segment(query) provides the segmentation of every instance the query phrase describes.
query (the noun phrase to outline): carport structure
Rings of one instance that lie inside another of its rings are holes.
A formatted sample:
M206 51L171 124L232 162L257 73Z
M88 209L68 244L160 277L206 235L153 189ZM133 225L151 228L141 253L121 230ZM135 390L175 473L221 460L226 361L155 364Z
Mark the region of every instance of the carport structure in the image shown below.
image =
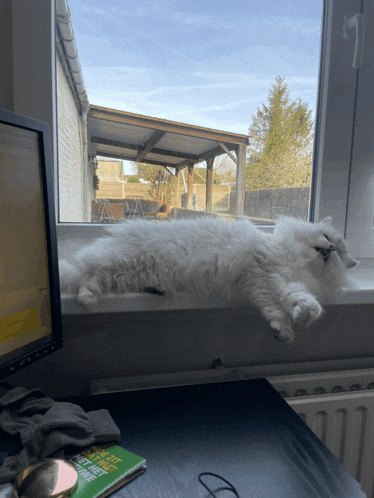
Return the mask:
M91 105L88 115L87 125L91 143L96 148L96 155L106 157L151 164L165 167L171 173L169 168L174 168L177 179L182 168L188 168L188 180L187 184L188 200L188 207L192 207L192 182L194 165L206 161L206 211L213 211L212 187L213 183L213 165L215 157L226 153L237 164L236 195L236 201L235 210L236 214L244 214L246 147L249 143L248 136L230 133L121 111ZM176 190L176 199L179 194Z

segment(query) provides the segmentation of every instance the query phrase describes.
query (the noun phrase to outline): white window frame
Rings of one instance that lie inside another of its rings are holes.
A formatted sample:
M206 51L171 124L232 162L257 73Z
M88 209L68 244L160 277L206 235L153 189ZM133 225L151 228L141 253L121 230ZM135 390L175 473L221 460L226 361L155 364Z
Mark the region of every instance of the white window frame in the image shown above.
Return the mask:
M356 131L362 124L362 111L358 106L359 98L363 84L369 77L369 65L373 48L373 41L369 31L373 14L369 0L328 0L325 4L325 33L321 46L320 84L317 111L315 146L315 173L312 191L311 221L317 221L331 215L335 225L346 237L352 255L357 258L374 258L373 229L373 211L371 207L369 216L360 215L372 205L372 198L363 186L372 180L365 175L364 182L360 181L360 174L363 168L359 165L362 154ZM364 50L362 54L361 65L358 69L352 67L356 40L354 35L349 39L344 39L344 27L345 17L349 18L358 13L364 13ZM363 249L363 239L372 241ZM363 202L368 204L363 210Z

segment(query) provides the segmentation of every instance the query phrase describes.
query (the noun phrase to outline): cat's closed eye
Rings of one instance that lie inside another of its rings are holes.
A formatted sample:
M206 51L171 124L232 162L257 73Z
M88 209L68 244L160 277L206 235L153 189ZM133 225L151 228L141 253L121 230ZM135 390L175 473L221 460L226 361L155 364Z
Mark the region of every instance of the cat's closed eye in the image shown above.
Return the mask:
M323 260L326 261L328 260L331 250L320 247L315 247L315 250L320 253L323 257Z

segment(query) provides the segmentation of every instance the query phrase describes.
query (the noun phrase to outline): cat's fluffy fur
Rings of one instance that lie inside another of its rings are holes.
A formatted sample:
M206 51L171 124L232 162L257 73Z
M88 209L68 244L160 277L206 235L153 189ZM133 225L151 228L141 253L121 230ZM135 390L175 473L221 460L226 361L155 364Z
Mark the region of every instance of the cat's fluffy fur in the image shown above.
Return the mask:
M277 332L277 337L292 343L294 337L292 322L310 324L322 314L320 300L346 285L346 270L358 263L349 256L343 237L332 227L330 218L315 224L292 218L280 217L273 234L265 233L247 220L229 221L206 217L198 219L154 222L141 220L129 221L106 228L108 235L95 240L91 245L80 250L69 260L60 262L61 289L76 294L81 305L94 308L103 293L153 291L170 295L178 291L188 291L198 300L213 294L224 296L229 299L241 299L258 308L264 317Z

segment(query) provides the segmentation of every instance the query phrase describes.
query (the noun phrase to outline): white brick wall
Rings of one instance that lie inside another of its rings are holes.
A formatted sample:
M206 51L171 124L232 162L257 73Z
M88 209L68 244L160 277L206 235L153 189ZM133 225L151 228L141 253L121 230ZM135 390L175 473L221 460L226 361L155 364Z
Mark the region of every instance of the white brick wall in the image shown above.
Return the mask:
M59 190L60 222L84 222L83 194L83 162L82 147L81 116L66 75L59 57L57 57L57 103L58 125L58 152L59 174ZM89 185L92 184L92 177L91 168L89 168ZM88 198L93 188L88 187Z

